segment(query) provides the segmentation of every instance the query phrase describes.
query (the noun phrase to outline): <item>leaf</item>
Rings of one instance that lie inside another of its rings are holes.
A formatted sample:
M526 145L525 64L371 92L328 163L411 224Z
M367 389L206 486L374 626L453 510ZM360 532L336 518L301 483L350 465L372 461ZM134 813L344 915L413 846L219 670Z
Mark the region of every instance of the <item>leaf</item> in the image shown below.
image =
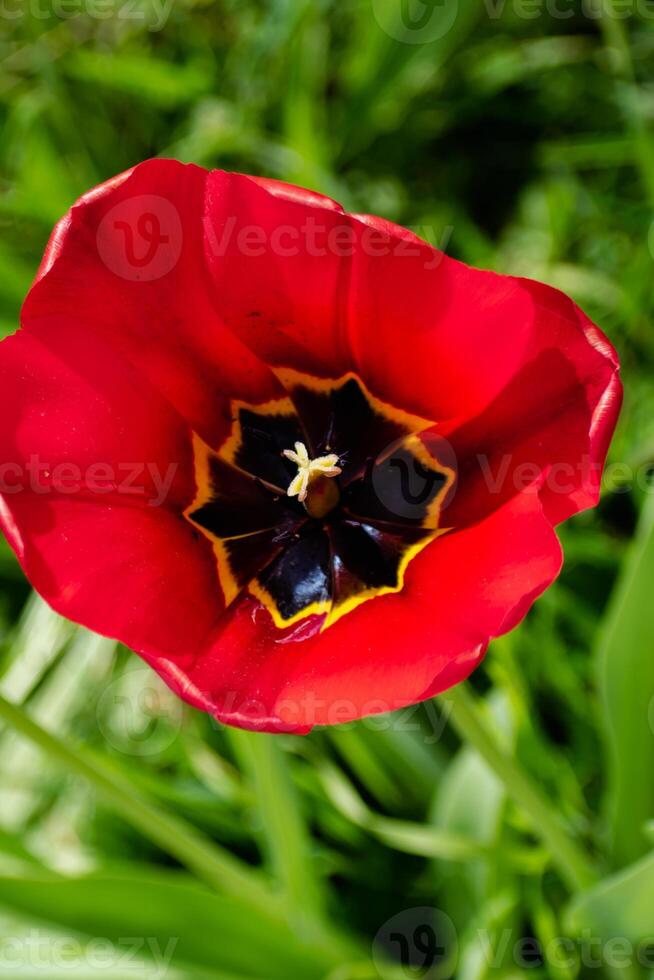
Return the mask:
M487 855L477 853L477 860L469 860L461 870L437 864L436 873L443 878L443 893L446 897L448 910L457 925L464 927L471 905L481 909L498 882L499 843L506 804L506 791L502 782L472 746L464 745L454 757L436 787L432 821L437 833L464 835L479 848L488 847ZM489 707L498 726L513 743L510 707L505 696L499 695L493 698Z
M109 54L80 48L67 63L67 69L73 77L86 84L92 84L126 94L144 102L148 102L160 107L169 108L193 102L211 89L212 79L211 65L197 60L181 66L151 58L115 53Z
M654 942L654 852L616 874L604 879L596 886L578 895L569 905L565 914L565 929L576 936L589 929L593 936L606 941L616 938L625 939L635 944L647 941Z
M439 828L466 834L481 843L490 844L496 841L501 829L501 821L506 798L505 787L497 776L471 746L463 746L446 771L438 788L435 824ZM496 696L492 703L493 716L500 728L507 734L511 729L510 712L506 697Z
M262 831L262 849L284 892L289 910L296 925L304 931L322 928L325 901L320 878L313 857L312 846L289 766L289 757L275 738L265 734L234 730L229 733L232 743L241 757L242 767L248 774L256 800Z
M385 761L370 745L366 739L361 725L356 725L352 728L335 727L326 733L334 748L371 795L383 806L391 810L401 807L403 799L402 791L386 768Z
M450 861L467 860L483 853L478 843L462 834L436 828L415 822L399 820L380 815L369 808L343 772L329 761L316 756L315 765L326 795L337 810L350 821L369 832L387 846L406 853Z
M644 830L646 822L654 816L654 645L654 617L652 613L652 583L654 579L654 497L650 497L645 506L636 538L626 560L604 621L600 628L597 664L604 723L609 751L608 766L609 775L606 799L610 829L613 864L620 868L639 858L650 849Z
M265 978L299 976L306 979L323 976L322 958L293 934L287 926L271 923L246 903L214 894L181 872L128 868L57 880L41 875L18 878L0 877L0 902L34 919L56 925L90 937L100 937L125 948L125 937L135 937L139 954L152 957L170 955L172 966L198 966L214 971L232 971L240 976Z

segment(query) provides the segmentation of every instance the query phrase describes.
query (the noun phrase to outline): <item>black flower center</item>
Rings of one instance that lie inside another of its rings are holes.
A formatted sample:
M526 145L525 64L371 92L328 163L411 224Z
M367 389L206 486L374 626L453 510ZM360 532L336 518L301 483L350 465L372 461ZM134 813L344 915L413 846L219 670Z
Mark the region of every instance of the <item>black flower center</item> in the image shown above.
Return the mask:
M453 479L453 471L434 459L424 435L432 428L432 422L399 410L375 398L354 374L335 379L321 379L282 369L278 375L289 396L257 406L234 403L231 436L215 451L195 437L197 495L185 516L212 540L227 605L246 589L263 603L280 629L311 616L322 616L323 629L369 598L402 589L405 569L412 558L438 535L441 504ZM323 461L325 473L313 468L304 486L305 494L298 492L304 460L304 449L308 461ZM330 464L339 472L327 475Z

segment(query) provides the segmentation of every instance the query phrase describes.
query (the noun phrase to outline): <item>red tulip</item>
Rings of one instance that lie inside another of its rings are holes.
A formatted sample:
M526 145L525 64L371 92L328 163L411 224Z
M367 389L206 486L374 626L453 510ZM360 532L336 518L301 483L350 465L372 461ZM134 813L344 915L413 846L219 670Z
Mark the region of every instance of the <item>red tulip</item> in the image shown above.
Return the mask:
M601 471L621 400L617 357L605 337L567 297L544 284L468 268L382 218L349 215L327 197L277 182L157 160L146 162L86 194L57 226L24 307L21 330L0 345L1 523L30 581L52 607L72 619L127 644L147 660L182 698L228 723L267 731L297 731L397 708L432 696L465 678L481 660L490 639L512 629L559 572L562 555L553 525L597 502Z

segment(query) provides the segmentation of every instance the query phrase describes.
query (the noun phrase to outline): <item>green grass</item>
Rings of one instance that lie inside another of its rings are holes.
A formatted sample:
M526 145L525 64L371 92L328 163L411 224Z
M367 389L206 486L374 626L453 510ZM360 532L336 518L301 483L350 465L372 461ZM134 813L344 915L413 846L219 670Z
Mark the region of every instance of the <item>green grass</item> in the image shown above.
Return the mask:
M163 26L158 3L130 8L116 2L107 18L39 16L0 17L0 334L11 332L53 223L82 191L142 159L156 154L303 183L338 198L351 210L378 213L412 227L466 262L543 279L568 291L606 331L620 352L627 395L600 506L564 526L565 572L516 632L496 643L469 686L416 710L293 739L227 731L181 705L126 651L65 624L32 597L5 543L0 551L0 977L164 977L171 979L420 977L384 960L384 928L424 947L429 905L450 917L458 942L449 965L428 975L477 980L489 977L647 977L654 971L645 943L654 941L654 510L645 478L654 464L654 20L644 14L617 18L618 0L602 0L602 17L588 17L576 3L570 19L520 16L520 4L459 0L453 26L428 43L413 44L384 32L379 23L397 23L395 0L175 1ZM642 962L623 967L616 940L640 950ZM546 954L530 964L520 959L532 937ZM449 1L433 13L447 25ZM141 939L130 956L125 937Z

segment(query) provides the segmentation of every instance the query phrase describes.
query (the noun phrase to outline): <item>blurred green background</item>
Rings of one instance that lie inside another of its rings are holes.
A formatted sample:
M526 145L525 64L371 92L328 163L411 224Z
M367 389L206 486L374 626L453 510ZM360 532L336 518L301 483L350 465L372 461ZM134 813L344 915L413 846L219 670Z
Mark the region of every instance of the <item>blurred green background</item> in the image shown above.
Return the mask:
M644 977L654 974L654 510L648 481L654 462L654 5L648 0L324 0L1 0L0 22L0 332L11 333L54 221L89 187L153 154L276 177L327 192L352 210L376 213L405 224L466 262L546 280L570 293L611 337L623 361L626 400L599 508L562 527L566 570L515 633L495 643L470 685L423 707L297 738L261 736L221 728L177 702L134 655L60 620L32 596L5 542L0 548L0 973L9 977L159 978L199 980L409 977Z

